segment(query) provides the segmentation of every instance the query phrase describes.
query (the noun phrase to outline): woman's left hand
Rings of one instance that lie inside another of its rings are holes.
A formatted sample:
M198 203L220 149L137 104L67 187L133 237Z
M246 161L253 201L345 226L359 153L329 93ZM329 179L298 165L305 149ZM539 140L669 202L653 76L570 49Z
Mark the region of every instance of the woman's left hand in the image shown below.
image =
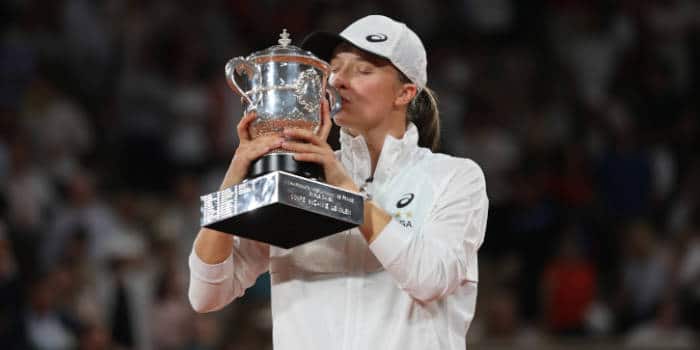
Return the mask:
M345 170L342 164L336 157L333 150L326 141L331 129L332 123L330 116L329 106L328 101L324 100L321 107L321 115L322 123L318 135L308 130L293 128L288 128L284 130L284 135L286 139L282 144L281 147L294 153L294 159L300 161L312 162L322 165L325 176L325 182L331 185L357 192L359 189Z

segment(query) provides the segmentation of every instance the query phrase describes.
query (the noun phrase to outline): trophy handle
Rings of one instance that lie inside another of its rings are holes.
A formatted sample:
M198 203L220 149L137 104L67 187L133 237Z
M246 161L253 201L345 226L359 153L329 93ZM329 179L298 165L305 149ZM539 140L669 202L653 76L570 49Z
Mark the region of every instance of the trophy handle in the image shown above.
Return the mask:
M327 93L329 101L330 107L330 112L331 116L335 115L338 111L339 112L342 106L342 99L337 89L332 86L328 85L327 88Z
M237 57L230 60L225 67L227 82L230 88L241 96L249 105L251 110L255 108L255 103L240 87L236 80L236 75L246 74L250 80L254 80L258 73L255 66L243 57Z

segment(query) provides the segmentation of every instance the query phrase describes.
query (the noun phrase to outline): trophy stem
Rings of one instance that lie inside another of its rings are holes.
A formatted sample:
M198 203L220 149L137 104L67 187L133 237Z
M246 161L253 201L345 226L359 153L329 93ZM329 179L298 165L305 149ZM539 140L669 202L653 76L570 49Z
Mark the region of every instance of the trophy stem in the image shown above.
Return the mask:
M247 178L249 179L254 178L276 171L283 171L308 178L320 180L323 180L323 170L321 166L314 163L297 161L293 158L293 154L289 153L270 153L254 161L250 166Z

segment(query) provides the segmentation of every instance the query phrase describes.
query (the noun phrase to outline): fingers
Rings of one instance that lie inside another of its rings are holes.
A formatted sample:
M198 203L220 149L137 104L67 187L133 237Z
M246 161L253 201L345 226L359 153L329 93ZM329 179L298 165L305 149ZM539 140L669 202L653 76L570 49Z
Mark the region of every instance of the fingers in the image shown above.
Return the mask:
M304 129L294 128L286 128L283 132L285 137L301 141L305 141L312 144L319 146L325 144L325 138L323 142L319 136L315 135L312 131Z
M282 148L289 151L297 153L323 153L324 149L316 145L308 143L297 142L286 140L282 144Z
M290 151L294 153L294 159L300 161L304 161L318 163L325 166L327 162L334 158L334 152L328 147L323 147L309 143L289 141L287 140L283 142L281 147L286 150Z
M257 116L256 111L251 111L245 115L240 121L237 126L237 132L239 140L242 142L251 140L251 137L249 133L249 127L252 122Z
M330 115L330 109L328 100L324 99L322 103L321 110L321 127L319 131L319 139L326 141L329 134L332 126L332 121Z
M285 139L277 135L268 135L266 136L259 137L238 149L236 156L241 158L247 162L249 162L258 158L275 149L280 148Z
M295 153L293 156L295 160L307 162L311 162L320 164L324 165L324 158L321 154L315 153Z
M283 137L276 135L271 135L267 137L263 137L256 139L252 146L254 147L255 152L252 153L252 159L256 159L271 151L275 149L280 148L284 141Z

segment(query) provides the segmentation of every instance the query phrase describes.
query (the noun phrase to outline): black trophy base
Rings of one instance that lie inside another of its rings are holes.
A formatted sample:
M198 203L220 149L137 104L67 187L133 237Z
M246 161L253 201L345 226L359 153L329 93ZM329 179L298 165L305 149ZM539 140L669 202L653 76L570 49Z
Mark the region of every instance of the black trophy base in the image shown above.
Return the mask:
M319 164L307 162L301 162L294 159L292 153L270 153L258 159L251 164L247 177L249 179L255 178L276 171L284 171L293 174L312 179L323 180L323 169Z
M208 225L207 227L215 230L258 241L263 242L287 249L355 227L355 225L315 213L278 203L258 209L253 212L242 214L232 219L222 221Z
M276 171L217 192L211 193L201 197L202 226L219 231L285 248L291 248L312 241L358 226L363 222L364 208L364 199L360 195L317 181L280 171Z

